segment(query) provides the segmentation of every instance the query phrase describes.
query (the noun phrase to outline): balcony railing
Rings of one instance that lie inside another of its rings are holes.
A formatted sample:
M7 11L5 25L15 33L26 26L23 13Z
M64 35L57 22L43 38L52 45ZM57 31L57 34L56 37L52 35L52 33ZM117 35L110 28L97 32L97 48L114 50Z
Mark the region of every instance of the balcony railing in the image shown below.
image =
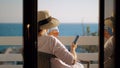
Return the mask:
M4 53L0 54L0 64L0 68L9 68L7 67L12 68L23 68L23 66L21 63L20 65L16 64L2 64L1 62L5 62L12 61L13 62L14 60L14 63L18 61L24 62L23 61L22 54L10 54L12 53L8 54L10 53L5 54L7 53L2 54ZM12 36L14 37L0 37L0 46L7 46L5 45L14 46L21 45L22 47L23 43L23 37L18 37ZM98 36L81 36L78 40L77 45L78 43L78 46L94 45L97 46L99 45L99 41ZM93 61L97 61L98 62L99 61L98 58L99 60L98 56L98 52L94 52L96 53L77 53L79 61L80 60L91 61L89 62ZM72 36L60 36L59 38L61 42L65 45L69 45L67 46L71 45L71 43L74 39L76 37ZM90 63L89 67L92 68L98 68L98 63ZM85 68L87 68L87 64L84 64Z

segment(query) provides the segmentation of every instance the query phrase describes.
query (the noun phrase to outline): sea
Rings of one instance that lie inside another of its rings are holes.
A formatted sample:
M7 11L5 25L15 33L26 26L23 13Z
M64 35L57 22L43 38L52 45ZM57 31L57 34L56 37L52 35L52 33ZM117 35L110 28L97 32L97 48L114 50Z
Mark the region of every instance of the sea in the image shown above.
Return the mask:
M96 23L97 24L93 23L86 24L80 23L76 23L72 22L74 23L62 23L58 26L60 34L58 35L61 36L74 36L78 35L83 36L85 35L87 31L87 27L89 27L90 31L90 33L92 33L97 32L98 34L98 30L99 26L98 28L99 25ZM23 36L23 24L21 23L0 23L0 37L13 36ZM4 50L5 51L6 48L11 47L13 46L5 45L7 46L1 45L0 46L0 52L1 54ZM84 51L83 49L82 51Z
M86 28L89 26L90 27L90 31L91 33L94 32L98 32L98 24L90 23L92 24L86 24L72 23L62 23L58 26L60 33L59 35L62 36L70 36L83 35L81 36L86 35L84 34L88 31L87 30ZM23 24L15 23L17 24L13 23L0 23L0 36L23 36Z

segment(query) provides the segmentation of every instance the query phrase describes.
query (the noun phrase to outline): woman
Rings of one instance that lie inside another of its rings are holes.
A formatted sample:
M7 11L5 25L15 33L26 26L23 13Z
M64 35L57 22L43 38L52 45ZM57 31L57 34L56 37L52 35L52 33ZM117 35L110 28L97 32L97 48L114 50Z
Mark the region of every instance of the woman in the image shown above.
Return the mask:
M84 68L83 65L75 61L77 61L77 56L75 50L77 47L75 44L72 44L71 47L71 51L69 52L61 42L55 37L51 35L47 35L48 28L49 29L55 27L59 25L59 21L55 18L51 17L48 12L49 11L40 11L39 10L37 19L38 21L38 52L41 52L50 54L55 56L54 58L50 58L51 68Z
M114 17L109 17L106 19L110 21L107 22L112 24L111 30L112 28L112 33L113 35L105 42L104 47L104 68L115 68L115 67L114 64L115 66L115 62L114 59L115 61L114 57L115 53L114 54L115 46L115 42L114 29L114 23L115 25Z

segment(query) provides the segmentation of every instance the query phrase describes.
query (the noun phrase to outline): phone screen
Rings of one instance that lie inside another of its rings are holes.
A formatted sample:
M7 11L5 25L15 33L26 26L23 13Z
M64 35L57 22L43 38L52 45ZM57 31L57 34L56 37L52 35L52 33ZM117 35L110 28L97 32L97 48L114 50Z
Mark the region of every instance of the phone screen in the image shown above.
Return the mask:
M78 34L75 38L75 40L73 42L75 45L79 37L79 35Z

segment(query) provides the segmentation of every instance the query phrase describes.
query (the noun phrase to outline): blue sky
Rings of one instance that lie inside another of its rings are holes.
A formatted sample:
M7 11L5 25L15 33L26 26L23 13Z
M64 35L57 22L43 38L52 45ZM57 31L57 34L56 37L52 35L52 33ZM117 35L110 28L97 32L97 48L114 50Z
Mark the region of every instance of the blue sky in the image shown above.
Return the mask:
M50 14L52 14L50 15L57 18L62 22L60 23L69 22L82 22L80 21L87 22L98 23L99 11L99 0L38 0L38 10L49 10ZM15 22L19 23L20 21L22 24L23 18L23 0L0 0L0 22L5 22L9 23L10 22Z
M38 11L41 10L49 10L49 11L51 15L52 16L58 18L62 23L65 22L78 22L80 23L82 21L87 23L91 22L89 23L98 23L99 11L99 0L38 0Z

